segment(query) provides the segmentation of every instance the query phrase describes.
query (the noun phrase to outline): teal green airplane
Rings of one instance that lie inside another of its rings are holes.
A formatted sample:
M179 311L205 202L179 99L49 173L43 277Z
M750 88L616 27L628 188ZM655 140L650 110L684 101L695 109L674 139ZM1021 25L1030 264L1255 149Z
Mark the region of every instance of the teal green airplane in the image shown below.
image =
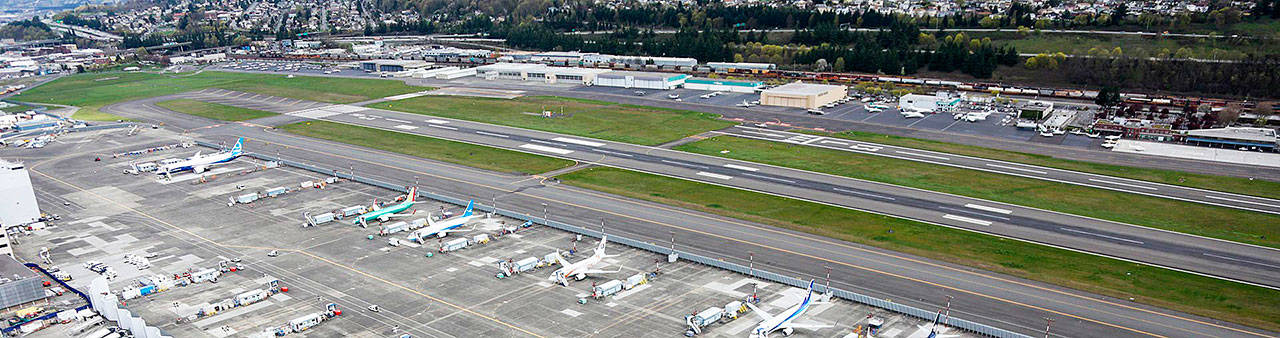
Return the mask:
M400 217L412 215L412 213L408 214L398 214L408 209L417 203L417 187L411 187L409 193L405 201L397 204L367 212L356 217L353 223L357 225L367 226L368 222L373 220L377 220L381 222L385 222L394 217Z

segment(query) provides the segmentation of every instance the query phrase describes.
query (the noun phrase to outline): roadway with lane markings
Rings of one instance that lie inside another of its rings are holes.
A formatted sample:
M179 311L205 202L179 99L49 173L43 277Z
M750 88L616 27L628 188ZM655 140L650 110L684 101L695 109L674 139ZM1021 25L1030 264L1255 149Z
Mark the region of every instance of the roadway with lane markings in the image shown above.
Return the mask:
M573 201L569 208L555 212L577 219L596 220L599 213L627 219L633 226L627 226L628 236L665 243L667 230L680 230L681 245L693 245L698 252L740 261L746 251L757 250L757 264L767 263L781 270L819 276L821 263L835 264L845 287L920 306L931 305L943 294L955 294L975 305L969 314L1021 332L1035 333L1043 316L1063 316L1077 319L1077 324L1060 332L1067 336L1117 336L1140 335L1175 336L1199 335L1220 336L1250 336L1250 329L1175 313L1004 276L929 261L875 249L757 225L743 227L744 223L560 186L503 186L501 182L474 182L478 180L493 180L493 174L426 161L301 137L269 133L240 124L225 124L208 129L215 121L202 121L169 112L137 109L146 102L110 106L112 113L166 122L205 136L218 136L219 141L242 135L271 143L260 152L278 148L283 156L324 162L328 167L345 168L354 161L362 164L361 175L383 175L398 182L413 174L442 179L432 184L433 191L487 200L494 193L534 200L515 204L539 213L537 205L549 201ZM600 143L612 148L616 143L558 135L540 140L544 146L611 160L606 153L573 147L596 148L580 144L551 141L557 137ZM446 133L467 133L469 122L431 119L438 123L425 122L422 115L411 114L393 118L421 124L449 125L458 129L420 128L415 130ZM951 203L958 209L1008 218L1021 212L999 204ZM777 169L747 162L729 163L756 171L719 165L707 169L759 172ZM517 137L502 127L483 131L508 137L488 136L471 131L469 135L505 140ZM342 114L334 115L366 122L385 119L361 119ZM703 170L670 166L690 171L690 177ZM741 178L721 173L733 181L745 181ZM987 209L970 207L966 204L984 205ZM724 244L745 243L749 248ZM539 143L516 140L520 145ZM677 158L670 161L693 164ZM868 193L893 198L881 192ZM1009 214L990 209L1010 210ZM621 148L609 152L624 153ZM362 166L378 167L370 171ZM634 157L644 153L627 153ZM559 192L553 197L542 195ZM751 235L742 232L764 233Z

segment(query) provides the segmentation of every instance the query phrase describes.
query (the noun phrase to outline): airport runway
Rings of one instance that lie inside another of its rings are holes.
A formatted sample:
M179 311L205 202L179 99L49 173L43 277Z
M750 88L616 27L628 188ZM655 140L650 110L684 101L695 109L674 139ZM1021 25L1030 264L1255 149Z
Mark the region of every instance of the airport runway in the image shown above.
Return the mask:
M154 119L189 130L204 139L232 142L237 135L252 138L249 150L337 168L355 167L358 175L375 177L407 184L420 177L429 191L464 198L486 199L497 197L501 207L538 215L546 204L553 218L592 228L599 218L609 219L611 232L657 243L666 243L670 232L675 232L678 246L716 257L742 262L749 253L756 254L756 263L771 270L809 276L824 275L823 265L830 265L839 286L925 308L938 306L947 295L956 296L963 316L1032 335L1042 329L1043 317L1059 318L1054 331L1064 336L1251 336L1273 334L1122 301L1014 278L799 233L562 186L541 184L536 178L503 175L366 149L272 132L243 124L224 124L160 110L146 110L127 105L115 105L112 112L145 119Z
M1280 287L1280 255L1273 249L1020 206L869 181L657 148L408 113L341 105L310 106L306 109L275 110L287 114L270 118L272 122L289 122L312 118L465 142L550 156L756 191L1022 240L1273 288ZM272 98L245 93L204 91L186 95L196 99L263 110L273 110L274 102L291 99ZM164 109L147 103L172 98L165 97L132 102L137 111L151 111L154 117L163 117ZM791 143L813 144L824 138L794 133ZM173 122L186 129L204 122L193 119ZM929 154L910 152L917 155L934 156Z

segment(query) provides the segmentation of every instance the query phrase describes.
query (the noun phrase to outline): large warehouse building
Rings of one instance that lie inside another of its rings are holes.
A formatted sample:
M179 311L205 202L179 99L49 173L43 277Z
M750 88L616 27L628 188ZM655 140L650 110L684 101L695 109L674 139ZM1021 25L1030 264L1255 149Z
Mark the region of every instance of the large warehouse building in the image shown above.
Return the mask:
M367 72L399 72L409 70L413 70L425 68L431 66L432 64L424 61L416 60L371 60L361 62L360 65L363 70Z
M685 81L684 87L688 89L714 91L721 91L745 93L755 93L759 88L763 86L763 82L759 81L741 81L714 79L697 78L692 78Z
M5 227L30 223L37 221L40 217L40 213L27 169L22 163L10 162L0 159L0 197L0 221Z
M795 82L766 90L762 92L760 101L762 105L779 106L814 109L838 100L847 96L847 87L842 85L807 84L799 82Z
M476 67L477 76L487 79L501 79L527 81L537 81L547 83L561 83L586 85L592 83L598 74L610 71L606 69L580 68L574 67L554 67L541 64L527 63L499 63Z
M658 73L653 72L612 71L604 73L598 74L593 85L601 86L631 88L663 90L669 90L682 86L690 76L686 74Z

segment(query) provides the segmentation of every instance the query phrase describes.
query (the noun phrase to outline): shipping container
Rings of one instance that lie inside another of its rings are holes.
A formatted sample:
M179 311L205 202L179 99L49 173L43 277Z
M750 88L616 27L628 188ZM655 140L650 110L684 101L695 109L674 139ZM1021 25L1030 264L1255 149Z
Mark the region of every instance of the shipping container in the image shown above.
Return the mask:
M345 208L340 210L343 217L351 216L363 213L365 210L365 206L353 206Z
M536 267L538 263L538 259L535 257L528 257L515 262L515 268L516 272L524 272L529 271Z
M468 238L458 238L444 243L442 249L443 252L448 252L453 251L460 250L464 248L468 245Z
M270 189L266 190L266 193L267 197L274 197L278 196L287 192L287 188L283 187L277 187Z
M593 288L593 295L597 297L604 297L612 295L622 290L623 282L616 280L612 280L598 285Z
M403 221L399 221L388 225L380 225L379 235L387 235L396 233L407 230L409 226L409 223Z
M250 194L245 194L237 196L236 199L237 203L246 204L255 201L259 198L258 194L254 193L248 193Z
M692 322L699 327L704 327L717 322L723 318L724 308L720 307L711 307L697 314L692 318Z
M324 213L312 216L311 220L313 224L323 224L335 220L335 214L331 212L327 213Z

